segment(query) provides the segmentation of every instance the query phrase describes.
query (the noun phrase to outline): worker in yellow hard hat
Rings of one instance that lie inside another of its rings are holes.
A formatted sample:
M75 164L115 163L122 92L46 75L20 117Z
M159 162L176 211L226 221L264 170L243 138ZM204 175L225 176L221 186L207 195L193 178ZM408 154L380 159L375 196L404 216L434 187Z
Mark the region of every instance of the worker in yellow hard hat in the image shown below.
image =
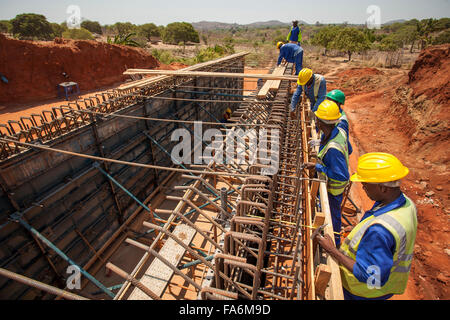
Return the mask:
M297 88L291 100L291 117L294 118L297 105L304 90L306 95L310 101L312 111L315 112L320 104L326 99L327 91L327 86L325 77L319 74L314 74L312 70L308 68L303 68L298 75Z
M341 219L341 206L343 199L343 194L349 180L349 173L348 128L338 126L341 115L338 105L330 100L325 100L319 105L318 109L314 113L317 120L317 127L322 133L317 163L307 163L306 167L310 169L315 169L316 172L327 180L327 190L334 232L337 233L335 240L338 247L340 245Z
M231 118L232 110L229 108L227 108L224 113L222 117L221 123L229 123L229 119Z
M361 182L366 193L375 203L371 210L367 211L345 240L339 251L334 245L330 236L319 237L319 244L333 257L339 262L345 299L389 299L393 294L403 294L406 288L412 261L417 228L417 210L412 200L403 194L400 188L400 181L409 173L409 169L404 166L395 156L385 153L368 153L359 158L357 172L351 177L351 181Z
M278 66L283 62L283 60L289 63L294 63L295 65L295 75L298 75L303 65L303 48L300 46L296 44L290 43L283 44L283 42L278 42L277 47L280 51L277 63L277 67Z

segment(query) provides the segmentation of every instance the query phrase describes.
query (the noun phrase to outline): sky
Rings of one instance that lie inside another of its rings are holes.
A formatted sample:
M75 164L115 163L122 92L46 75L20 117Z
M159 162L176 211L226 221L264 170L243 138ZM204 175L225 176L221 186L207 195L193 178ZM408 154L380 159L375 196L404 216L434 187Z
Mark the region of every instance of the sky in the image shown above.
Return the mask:
M375 11L367 13L367 8L373 4L379 8L381 23L399 19L416 19L450 17L450 0L312 0L308 1L292 0L199 0L79 0L0 0L0 20L9 20L22 13L37 13L45 15L49 21L61 23L72 15L66 11L72 5L78 6L82 17L94 21L98 21L102 24L112 24L116 22L131 22L135 24L141 24L152 22L158 25L167 25L168 23L182 21L186 22L213 21L229 23L247 24L260 21L278 20L284 22L290 22L294 20L303 20L309 23L340 23L345 22L357 24L364 24Z

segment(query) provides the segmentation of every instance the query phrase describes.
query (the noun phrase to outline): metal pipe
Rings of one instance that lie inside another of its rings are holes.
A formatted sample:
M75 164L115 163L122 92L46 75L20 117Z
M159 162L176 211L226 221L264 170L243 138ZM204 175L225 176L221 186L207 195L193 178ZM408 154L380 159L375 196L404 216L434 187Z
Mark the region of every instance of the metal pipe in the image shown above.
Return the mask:
M20 216L16 215L17 216L12 217L13 220L19 222L23 226L29 231L36 236L48 246L52 249L61 257L71 265L77 266L82 274L86 277L110 297L114 299L114 294L106 287L102 284L85 270L79 266L66 255L51 242L35 229L23 220Z
M70 300L90 300L86 298L60 289L46 284L29 278L10 271L2 268L0 268L0 275L1 275L24 284L44 291L61 297Z

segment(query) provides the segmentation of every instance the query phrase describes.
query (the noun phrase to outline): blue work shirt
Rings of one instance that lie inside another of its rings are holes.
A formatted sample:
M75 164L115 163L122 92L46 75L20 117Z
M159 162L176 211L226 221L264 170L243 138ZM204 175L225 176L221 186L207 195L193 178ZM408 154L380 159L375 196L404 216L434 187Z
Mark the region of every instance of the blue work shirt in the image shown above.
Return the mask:
M327 177L335 180L342 181L349 181L349 174L347 162L345 155L341 152L334 148L330 148L322 159L323 165L318 163L316 165L316 171L324 173ZM348 126L344 126L346 122L341 122L337 125L336 125L327 141L324 140L324 134L322 134L321 139L320 145L319 152L323 149L328 141L336 137L339 132L338 127L341 123L340 127L344 129L348 135Z
M315 78L313 74L313 81L311 85L306 87L306 95L310 101L311 105L311 109L314 113L320 104L325 100L327 92L326 81L325 77L321 82L319 88L317 102L314 95ZM292 98L291 103L291 111L295 111L296 107L301 96L303 92L303 86L299 85L296 90Z
M292 27L290 32L290 36L288 40L288 41L299 42L299 38L300 30L298 26L296 27Z
M372 275L367 272L369 266L377 265L380 269L380 285L383 286L388 281L393 263L393 259L396 245L394 236L384 227L379 224L375 224L367 229L360 242L356 256L356 262L353 268L353 275L361 282L366 283L368 278ZM405 196L402 193L399 197L389 204L379 208L380 203L376 202L371 210L367 211L361 220L362 221L372 216L378 217L383 214L403 206L406 202ZM353 295L344 289L344 292L349 299L370 300L369 299ZM388 299L393 296L390 294L376 299Z
M280 51L279 57L278 59L277 66L281 64L281 63L284 58L287 62L292 63L296 62L297 56L304 50L299 45L291 43L288 43L281 46Z

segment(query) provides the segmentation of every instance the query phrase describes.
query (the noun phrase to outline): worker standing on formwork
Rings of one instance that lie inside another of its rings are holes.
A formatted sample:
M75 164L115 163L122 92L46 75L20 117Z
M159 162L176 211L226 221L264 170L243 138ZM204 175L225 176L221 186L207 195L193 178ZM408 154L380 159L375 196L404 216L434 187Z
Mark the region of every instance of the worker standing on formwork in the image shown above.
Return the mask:
M400 189L400 181L410 172L394 155L383 153L369 153L359 158L357 172L351 177L351 181L361 182L366 193L375 203L371 210L367 211L359 223L350 233L339 250L334 245L330 236L319 237L319 244L333 257L340 263L340 267L345 299L371 299L380 300L389 299L394 294L403 294L406 288L412 261L417 228L417 210L412 200L405 196Z
M295 65L295 75L298 75L303 65L303 48L300 46L296 44L292 43L283 44L283 42L278 42L277 47L280 51L278 60L277 65L278 66L282 63L283 59L287 62L290 63L294 63Z
M298 104L302 95L303 91L305 91L306 96L310 99L311 109L314 113L321 103L326 99L327 89L326 81L325 77L319 74L314 74L312 70L308 68L304 68L299 73L297 82L298 86L292 98L291 103L291 118L295 119L295 111Z
M330 209L336 245L339 247L340 243L341 221L341 207L344 192L349 180L349 174L348 129L338 125L341 117L342 116L336 103L325 99L314 113L317 119L317 127L323 133L320 140L320 146L318 156L318 163L314 163L310 162L306 163L306 168L315 170L321 176L325 177L327 181L327 189Z
M300 29L298 25L298 21L296 20L292 22L293 25L287 37L287 42L296 44L300 46L301 44L302 38L302 34Z

